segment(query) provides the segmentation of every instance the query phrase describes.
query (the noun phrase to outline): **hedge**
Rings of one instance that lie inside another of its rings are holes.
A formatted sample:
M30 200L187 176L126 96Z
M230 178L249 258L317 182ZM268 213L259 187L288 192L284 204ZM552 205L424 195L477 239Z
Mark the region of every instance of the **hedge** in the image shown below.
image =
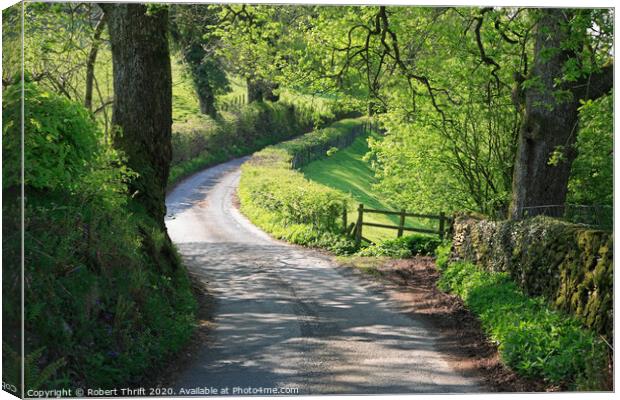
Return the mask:
M313 131L298 138L268 147L254 154L242 167L238 192L242 212L254 223L277 238L304 245L327 248L339 254L349 254L355 250L355 244L341 234L343 229L341 221L342 215L350 200L348 196L339 191L306 179L294 166L298 167L325 154L326 149L336 146L345 146L353 141L357 135L363 133L364 119L348 119L339 121L324 129Z
M453 226L454 232L453 257L474 262L487 270L495 272L507 272L528 295L542 296L559 309L575 316L586 326L601 334L609 341L613 338L613 234L607 231L595 230L543 216L519 221L490 221L471 215L457 215Z
M198 116L194 119L173 125L172 141L173 153L169 182L169 186L199 170L234 158L246 155L265 147L313 130L317 128L317 123L323 126L343 117L360 114L355 112L338 110L329 115L324 115L318 122L315 115L308 114L304 109L291 104L264 102L252 102L232 112L225 113L216 120L203 116Z

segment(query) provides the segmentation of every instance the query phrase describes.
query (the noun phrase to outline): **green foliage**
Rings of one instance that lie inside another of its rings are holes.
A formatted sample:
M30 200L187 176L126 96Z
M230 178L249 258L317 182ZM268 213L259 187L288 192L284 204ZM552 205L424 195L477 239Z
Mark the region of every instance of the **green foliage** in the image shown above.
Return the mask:
M441 271L447 266L450 259L452 247L452 242L445 239L441 244L437 246L435 250L436 264Z
M463 215L456 218L454 225L454 252L459 258L472 261L490 271L507 272L527 294L545 297L556 308L573 315L586 326L610 339L613 335L613 236L611 232L595 230L545 217L539 217L518 221L490 221Z
M372 244L364 248L357 253L357 255L365 257L380 257L403 258L409 258L413 255L405 242L399 239L393 239L384 241L376 244Z
M233 158L249 154L266 146L288 139L297 134L312 129L312 121L298 114L296 107L279 103L261 102L243 106L239 111L233 114L227 112L223 118L216 120L207 117L193 118L174 124L172 137L173 149L173 156L169 182L171 184L190 174L208 166L223 162Z
M254 223L274 236L298 244L327 248L339 254L351 254L355 249L355 243L341 235L342 227L341 220L344 209L349 201L347 196L338 191L308 180L299 172L291 168L292 163L296 156L303 154L305 159L320 157L322 152L318 148L330 147L347 137L359 127L361 121L349 120L336 123L326 129L311 132L299 138L267 148L255 154L243 167L238 192L242 211Z
M374 209L391 210L402 208L378 191L375 185L377 181L368 161L365 156L368 152L368 142L383 139L379 134L373 132L357 137L350 145L339 150L331 156L320 158L302 167L301 170L306 178L348 194L354 199L357 204L362 203L365 207ZM395 234L394 230L365 226L363 232L364 236L375 243L388 239L394 238ZM367 213L363 216L365 221L383 224L394 225L399 225L399 216ZM430 229L436 227L436 222L411 218L407 218L404 226ZM357 219L357 211L356 207L351 207L347 219L352 222Z
M338 219L342 214L343 207L346 202L346 197L334 190L304 179L302 174L286 167L286 152L281 149L265 149L244 168L244 179L253 183L246 187L249 191L243 194L267 210L278 213L281 217L284 224L309 224L320 230L334 231L338 226Z
M96 157L98 128L84 108L58 95L42 91L34 84L26 82L24 89L25 94L24 113L24 130L28 133L24 137L25 161L25 185L39 189L72 189L75 185L75 181L85 174L90 162ZM3 171L3 188L19 185L21 179L20 162L18 161L21 156L21 84L11 85L4 93L3 119L7 121L3 126L3 149L9 168Z
M439 283L440 289L452 292L460 296L468 307L480 318L483 328L498 345L501 357L506 364L525 377L542 378L552 384L566 384L571 388L604 389L603 382L607 359L605 346L592 332L585 330L577 320L560 312L550 310L542 298L532 298L524 295L506 273L495 273L483 271L471 263L457 261L444 268Z
M171 37L178 48L189 68L195 91L199 99L202 112L215 116L215 95L223 93L229 89L229 85L223 61L220 57L215 56L215 52L218 46L218 42L212 34L211 26L217 23L218 8L214 6L200 5L195 4L194 5L174 5L170 7Z
M609 94L594 101L588 101L583 104L580 110L580 129L577 136L576 150L578 155L572 165L571 174L569 185L568 202L576 204L613 206L613 96Z
M373 256L375 257L384 256L396 258L408 258L414 255L432 255L441 243L441 240L435 237L424 235L419 235L415 234L393 239L386 240L376 244L373 244L361 250L357 255L364 256Z
M24 226L25 278L28 283L25 288L26 359L32 364L27 369L31 385L48 388L68 385L109 388L138 381L146 372L163 362L186 342L193 328L193 315L196 307L186 272L156 223L137 209L128 197L124 180L133 173L122 166L122 159L99 141L101 135L84 109L60 97L44 91L32 84L27 84L26 97L28 127L26 139L32 146L25 152L32 165L26 171L26 204ZM3 204L3 259L19 259L20 243L18 199L12 187L2 189L6 200ZM19 96L15 96L11 87L3 105L3 140L9 140L19 122L19 114L12 111L19 105ZM20 308L9 298L2 317L11 325L20 318ZM3 266L3 275L14 271ZM167 260L161 254L171 254Z

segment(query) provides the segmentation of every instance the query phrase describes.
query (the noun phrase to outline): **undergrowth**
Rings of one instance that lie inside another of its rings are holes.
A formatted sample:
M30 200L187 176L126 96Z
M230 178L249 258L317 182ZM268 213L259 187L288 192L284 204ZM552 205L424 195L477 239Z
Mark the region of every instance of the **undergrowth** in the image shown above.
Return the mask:
M135 174L123 166L123 157L104 144L98 127L81 105L40 89L35 84L25 83L26 158L25 187L27 198L24 223L25 275L25 313L26 389L69 387L93 387L110 388L138 382L186 343L193 329L196 305L187 274L165 234L156 223L134 205L127 192L126 183ZM20 258L19 161L10 155L3 160L3 322L11 329L18 327L20 318L19 290ZM20 100L20 85L13 85L3 92L3 149L12 151L19 148ZM12 335L3 336L3 381L19 382L20 367L17 334L14 330Z
M442 273L438 285L441 289L458 295L472 312L480 318L483 328L492 340L496 341L503 362L524 377L544 379L548 383L579 390L603 390L604 386L607 357L604 345L593 332L586 329L575 319L561 312L552 310L542 297L529 297L522 292L506 273L487 272L468 262L447 263L448 245L439 247L437 253L438 265Z
M357 254L361 256L379 257L382 256L396 258L409 258L415 255L432 255L441 243L441 239L432 236L415 234L398 238L385 240L376 244L372 244L360 250Z

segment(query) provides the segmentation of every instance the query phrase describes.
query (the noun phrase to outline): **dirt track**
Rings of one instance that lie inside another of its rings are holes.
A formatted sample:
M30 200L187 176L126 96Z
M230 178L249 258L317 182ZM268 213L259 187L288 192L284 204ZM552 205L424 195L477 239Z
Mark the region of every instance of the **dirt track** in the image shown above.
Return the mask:
M190 270L206 282L215 299L213 331L194 359L180 375L176 383L177 395L181 388L211 387L298 388L301 395L316 394L448 393L487 391L477 379L464 376L447 361L447 355L440 349L438 332L425 320L406 313L403 305L379 286L358 275L336 266L330 257L315 251L290 245L274 240L247 221L233 206L233 196L239 179L239 167L244 160L238 159L198 173L178 185L167 197L168 214L166 221L171 237L180 250Z

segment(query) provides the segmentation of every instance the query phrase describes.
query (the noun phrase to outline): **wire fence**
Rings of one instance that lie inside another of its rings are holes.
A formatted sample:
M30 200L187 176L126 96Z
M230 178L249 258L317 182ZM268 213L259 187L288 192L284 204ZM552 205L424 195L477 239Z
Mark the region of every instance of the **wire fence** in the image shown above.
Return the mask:
M613 207L605 205L587 205L567 204L565 205L549 205L526 207L522 208L522 214L524 218L534 217L540 215L544 215L564 220L573 223L586 225L602 229L613 229Z

